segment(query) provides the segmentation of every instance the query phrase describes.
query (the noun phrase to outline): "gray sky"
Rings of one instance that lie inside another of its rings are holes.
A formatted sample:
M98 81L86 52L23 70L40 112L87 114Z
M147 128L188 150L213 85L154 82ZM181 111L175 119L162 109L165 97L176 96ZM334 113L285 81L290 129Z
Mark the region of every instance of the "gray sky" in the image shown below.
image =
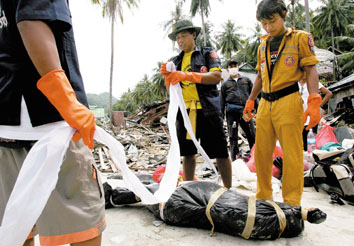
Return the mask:
M115 29L115 53L113 83L113 95L118 98L129 88L133 89L142 78L147 73L149 77L153 74L152 70L156 67L158 61L165 61L177 53L172 50L172 44L162 27L163 22L170 19L175 6L174 0L140 0L139 8L132 11L125 8L123 13L124 17L124 24L117 22ZM79 59L81 71L87 93L100 93L109 91L110 57L110 30L111 26L107 18L102 18L102 8L97 5L93 5L90 0L72 0L70 5L73 21L73 25ZM221 31L224 23L229 19L242 28L242 34L247 34L257 23L255 15L256 9L256 0L223 0L221 4L218 0L211 0L211 13L208 18L213 24L213 35ZM184 15L189 15L190 0L186 0ZM319 7L318 0L310 0L310 8ZM193 19L194 25L201 25L200 16L196 15Z

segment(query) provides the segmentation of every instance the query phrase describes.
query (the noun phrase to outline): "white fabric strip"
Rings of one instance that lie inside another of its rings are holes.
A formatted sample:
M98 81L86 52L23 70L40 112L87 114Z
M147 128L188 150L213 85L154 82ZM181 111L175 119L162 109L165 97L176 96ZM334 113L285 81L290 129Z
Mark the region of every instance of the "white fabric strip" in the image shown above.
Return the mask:
M46 204L51 193L56 185L61 164L72 137L75 130L68 126L63 126L55 129L40 139L32 148L24 162L13 190L6 207L2 223L0 229L0 246L21 246L25 240L33 226L36 222ZM123 145L101 128L96 126L95 140L107 146L111 156L118 169L122 171L122 174L126 187L140 197L144 204L153 204L166 202L176 188L179 173L180 163L180 154L178 141L175 126L178 107L180 107L187 130L191 136L197 148L212 169L217 175L217 170L196 139L193 133L191 126L185 107L180 86L177 84L170 87L170 102L168 114L168 125L170 130L171 144L167 159L167 162L165 174L160 184L160 188L153 194L149 191L146 188L129 168L126 164L126 159Z
M170 97L172 102L177 103L182 113L182 114L184 121L185 128L186 128L194 143L199 152L210 167L215 172L216 176L214 179L210 180L207 181L216 182L219 180L219 176L215 166L197 140L193 132L190 120L186 110L185 104L183 98L182 91L180 86L179 83L170 87ZM169 129L171 129L171 127L169 124Z

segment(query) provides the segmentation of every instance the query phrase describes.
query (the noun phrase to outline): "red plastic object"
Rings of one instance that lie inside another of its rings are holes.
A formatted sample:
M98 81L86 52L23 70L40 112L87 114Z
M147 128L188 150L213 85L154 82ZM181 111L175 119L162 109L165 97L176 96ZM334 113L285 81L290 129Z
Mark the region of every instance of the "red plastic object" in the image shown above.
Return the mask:
M166 167L164 166L158 166L155 170L153 174L153 179L155 182L160 183L164 175ZM179 176L178 181L181 182L181 181L185 181L184 175L183 171L179 171ZM194 177L194 181L197 181L197 179L198 178Z
M321 122L322 126L323 125L325 126L319 131L315 137L316 144L315 142L316 149L320 149L322 145L327 144L325 143L331 142L338 143L338 141L333 131L334 130L337 128L331 127L331 126Z
M248 162L247 161L247 165L250 171L255 173L256 171L255 161L254 156L254 150L255 146L253 146L250 154L251 156ZM280 157L283 158L283 152L281 148L277 146L276 147L273 153L273 161L276 157ZM274 165L273 164L272 171L272 176L279 179L280 177L280 172L279 168L278 168Z

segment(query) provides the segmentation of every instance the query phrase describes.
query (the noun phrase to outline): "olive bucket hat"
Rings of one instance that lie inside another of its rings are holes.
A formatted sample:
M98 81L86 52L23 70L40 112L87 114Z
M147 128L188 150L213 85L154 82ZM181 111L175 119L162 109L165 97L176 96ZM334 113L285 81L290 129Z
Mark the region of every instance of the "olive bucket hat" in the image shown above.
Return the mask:
M192 29L195 31L197 36L198 36L199 32L200 34L201 27L192 26L194 25L193 24L191 21L187 20L182 20L178 21L172 25L172 34L171 32L168 36L171 40L176 41L176 35L180 32L185 30Z

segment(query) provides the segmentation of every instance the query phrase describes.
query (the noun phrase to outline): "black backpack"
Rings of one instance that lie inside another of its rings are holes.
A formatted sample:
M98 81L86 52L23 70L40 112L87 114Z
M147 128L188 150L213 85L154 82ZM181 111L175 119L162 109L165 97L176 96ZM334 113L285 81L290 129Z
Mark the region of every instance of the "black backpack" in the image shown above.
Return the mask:
M312 181L312 184L317 191L322 190L326 191L330 195L331 203L337 203L341 205L345 205L344 200L349 204L354 205L354 184L353 175L354 177L353 167L350 161L348 162L347 160L351 155L354 151L353 148L343 152L339 153L335 153L328 157L324 157L315 153L312 153L316 163L312 168L310 172L310 176Z

